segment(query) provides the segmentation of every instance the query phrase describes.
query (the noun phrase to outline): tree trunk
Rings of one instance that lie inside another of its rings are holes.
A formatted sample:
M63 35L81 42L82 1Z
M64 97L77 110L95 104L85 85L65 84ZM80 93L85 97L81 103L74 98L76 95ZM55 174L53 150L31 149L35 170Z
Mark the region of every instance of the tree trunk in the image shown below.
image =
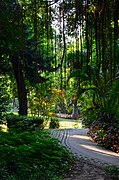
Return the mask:
M77 100L75 100L72 114L72 119L73 119L77 120L79 117L79 111L77 105Z
M23 73L21 65L20 59L18 54L14 54L16 55L12 56L11 62L13 67L14 75L16 80L18 93L19 107L19 115L27 115L27 96L25 84L24 80Z

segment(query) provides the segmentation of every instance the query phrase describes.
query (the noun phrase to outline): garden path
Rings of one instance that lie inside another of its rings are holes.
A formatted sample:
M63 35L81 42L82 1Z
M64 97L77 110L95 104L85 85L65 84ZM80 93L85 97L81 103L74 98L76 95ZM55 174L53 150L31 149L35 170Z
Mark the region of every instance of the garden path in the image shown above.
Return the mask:
M119 154L116 153L106 149L103 147L98 146L88 135L88 129L83 128L80 128L76 129L60 129L56 130L56 129L51 130L51 134L55 137L59 139L60 143L65 146L79 158L84 160L88 160L90 162L94 164L98 164L99 166L103 166L114 165L119 167Z

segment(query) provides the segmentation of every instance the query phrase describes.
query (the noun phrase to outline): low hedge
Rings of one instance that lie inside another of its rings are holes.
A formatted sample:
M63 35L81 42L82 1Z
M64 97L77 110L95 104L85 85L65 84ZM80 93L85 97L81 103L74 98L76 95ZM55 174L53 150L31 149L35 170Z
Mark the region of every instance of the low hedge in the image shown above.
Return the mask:
M14 129L23 131L26 130L30 130L43 129L44 127L45 118L43 117L36 117L32 116L34 117L23 116L13 115L9 114L11 115L6 115L7 127L10 129L14 128Z

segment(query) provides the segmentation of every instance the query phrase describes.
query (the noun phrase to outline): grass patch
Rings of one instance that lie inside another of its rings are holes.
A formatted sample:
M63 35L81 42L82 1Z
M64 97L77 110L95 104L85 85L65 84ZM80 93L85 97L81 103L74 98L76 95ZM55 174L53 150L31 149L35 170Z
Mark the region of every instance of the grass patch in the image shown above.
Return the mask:
M71 128L81 128L81 125L80 120L73 120L65 119L61 119L60 121L59 119L60 129Z
M82 128L82 126L80 122L80 120L64 119L62 118L57 118L59 122L59 127L57 128L62 129L78 128ZM49 129L50 125L50 121L51 123L50 119L45 127L45 129Z

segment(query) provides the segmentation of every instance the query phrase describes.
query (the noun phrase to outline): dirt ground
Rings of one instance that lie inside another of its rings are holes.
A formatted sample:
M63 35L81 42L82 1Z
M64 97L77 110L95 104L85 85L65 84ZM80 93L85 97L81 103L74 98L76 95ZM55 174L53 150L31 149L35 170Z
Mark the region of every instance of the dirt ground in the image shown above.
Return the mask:
M71 167L69 172L64 176L64 180L117 180L117 178L113 177L105 171L104 167L100 167L89 162L82 159L78 159L80 160L76 160L76 161Z

